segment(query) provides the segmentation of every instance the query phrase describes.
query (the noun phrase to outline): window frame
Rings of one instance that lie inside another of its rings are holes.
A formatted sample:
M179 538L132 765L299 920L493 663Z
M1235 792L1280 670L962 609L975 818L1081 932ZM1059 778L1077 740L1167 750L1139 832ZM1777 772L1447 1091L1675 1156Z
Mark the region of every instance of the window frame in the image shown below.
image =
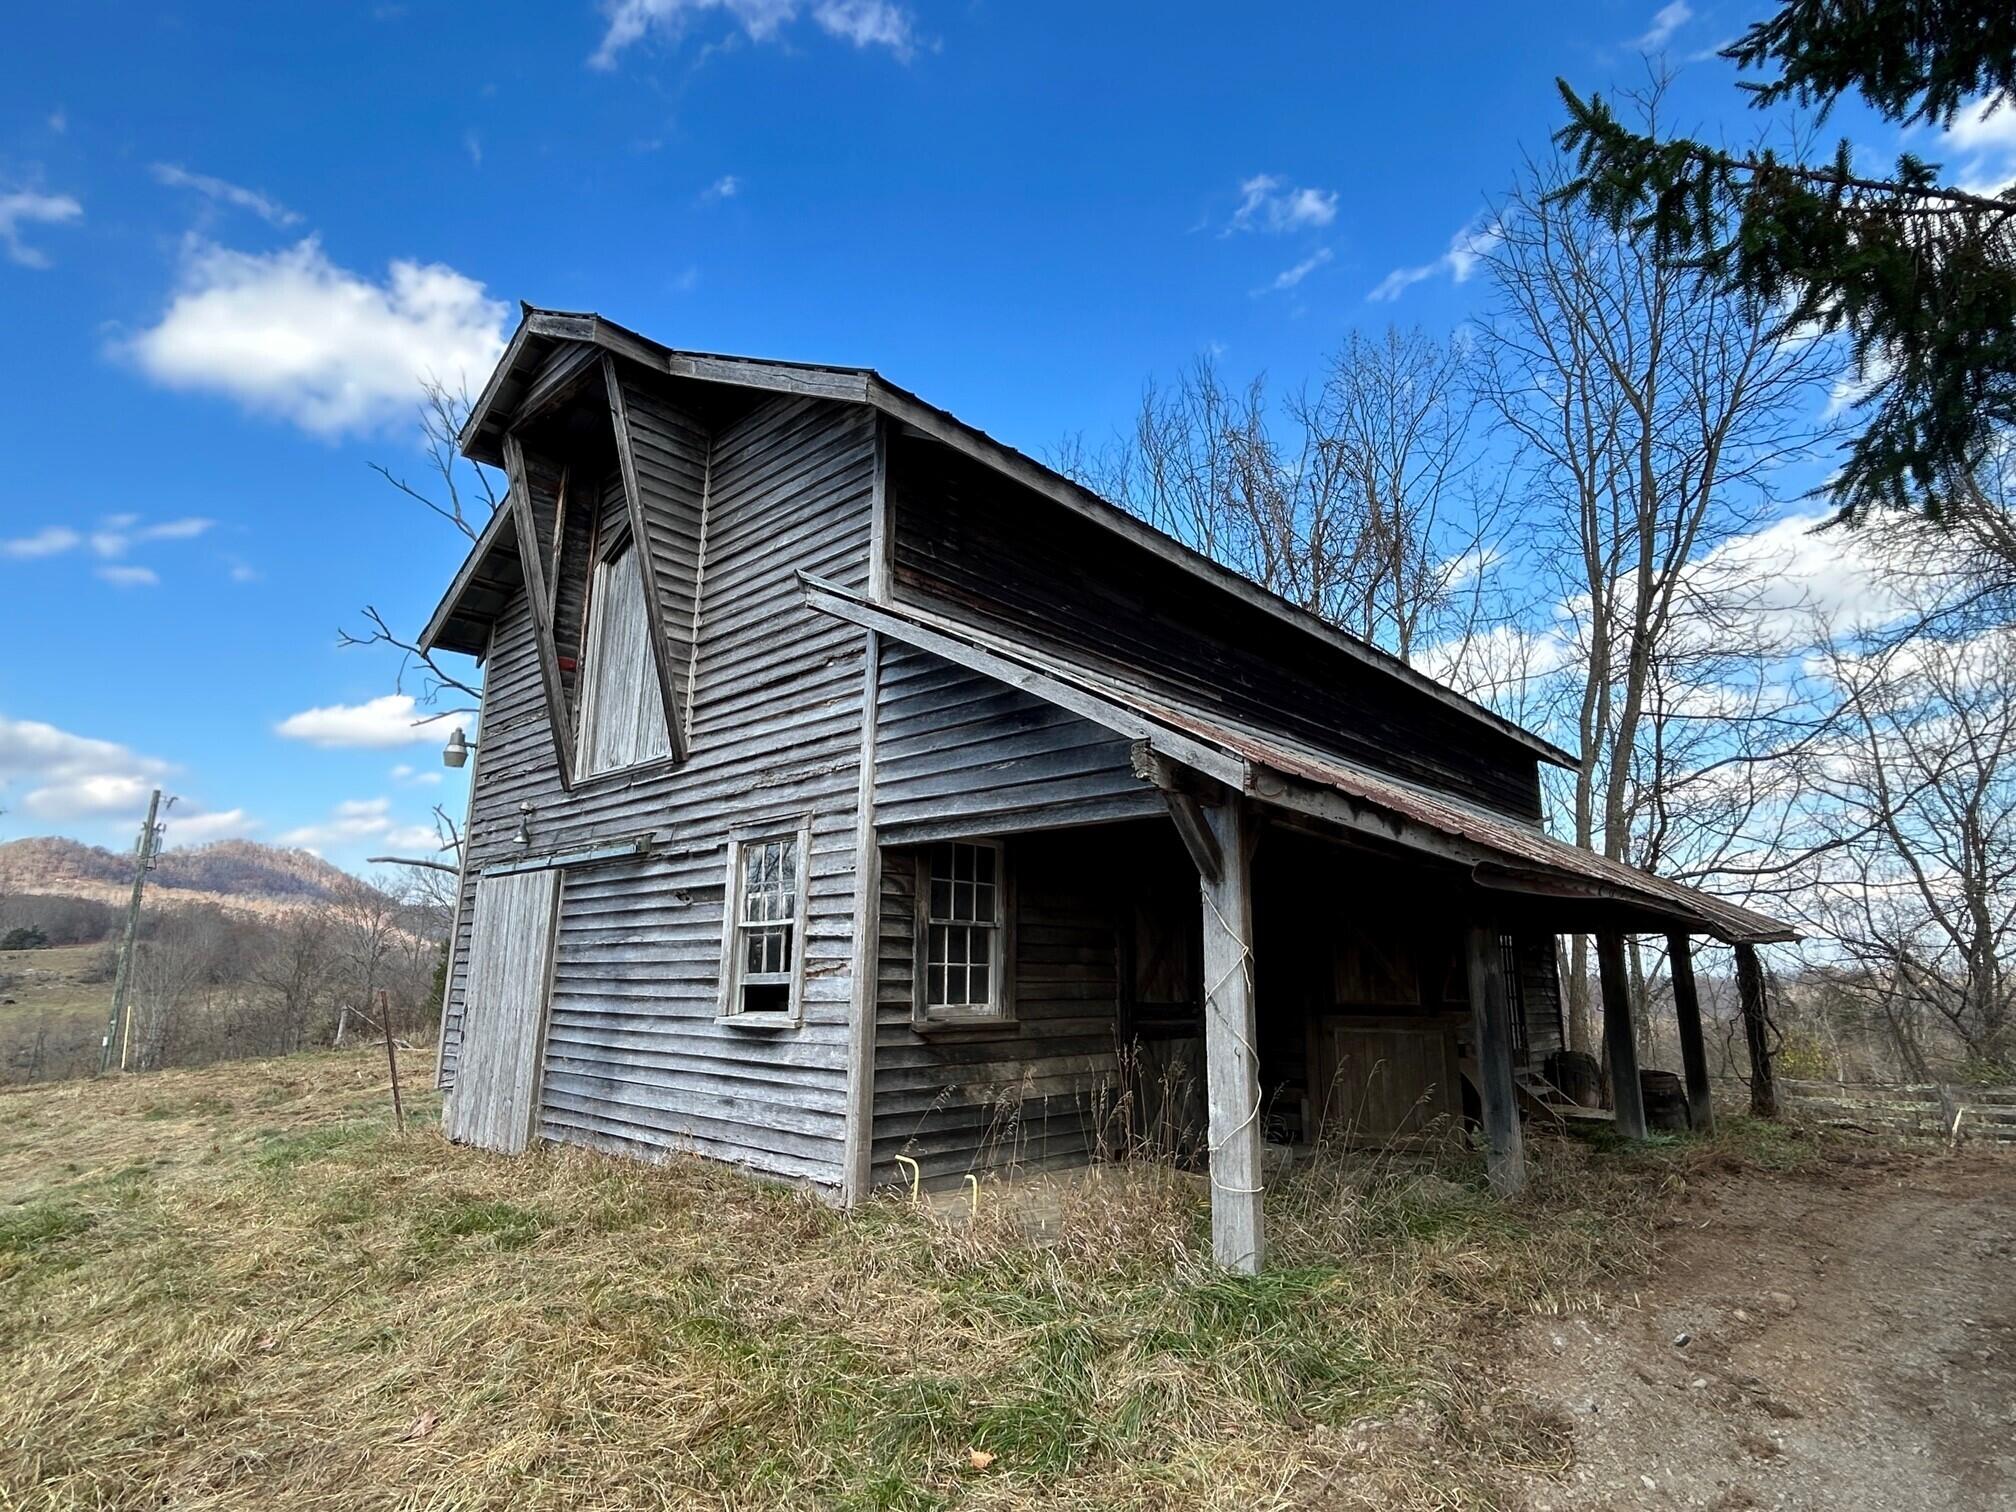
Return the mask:
M921 845L915 853L912 976L912 1020L914 1029L987 1028L1018 1023L1015 974L1017 905L1015 880L1008 846L1000 839L978 838L937 841ZM928 1002L929 937L933 923L971 923L976 921L934 920L929 909L932 853L941 845L960 845L992 851L995 861L997 919L991 930L989 972L991 1005L986 1008L933 1006Z
M722 945L716 1023L746 1028L789 1028L802 1026L812 822L810 814L789 821L746 827L732 833L726 845L722 913ZM786 1007L781 1010L751 1010L741 1007L745 979L743 931L749 926L743 918L745 856L755 847L778 842L791 844L796 850L796 886L791 919L791 966L783 975L787 989Z
M665 726L666 751L620 765L590 770L590 762L596 753L591 748L602 658L596 653L601 637L602 622L609 596L604 591L604 573L612 573L625 556L643 548L627 522L623 522L604 539L594 541L582 615L582 632L576 667L577 689L574 737L577 786L678 762L677 745L671 734L671 711L663 708L660 688L661 718ZM645 610L644 640L648 663L643 674L656 684L653 611L648 593L643 595ZM631 568L641 573L641 566L633 559Z

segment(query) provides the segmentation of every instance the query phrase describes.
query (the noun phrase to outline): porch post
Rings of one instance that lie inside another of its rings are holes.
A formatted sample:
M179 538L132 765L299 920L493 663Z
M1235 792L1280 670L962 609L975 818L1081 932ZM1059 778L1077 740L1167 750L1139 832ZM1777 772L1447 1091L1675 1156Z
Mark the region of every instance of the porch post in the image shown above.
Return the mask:
M1526 1178L1522 1129L1516 1103L1506 985L1498 930L1488 924L1475 924L1468 929L1467 969L1479 1079L1480 1104L1487 1141L1487 1168L1492 1189L1501 1197L1514 1197L1524 1189Z
M1669 968L1692 1128L1699 1134L1713 1132L1712 1098L1698 996L1688 935L1676 932L1669 936Z
M1609 1060L1616 1131L1625 1138L1644 1139L1647 1133L1631 1006L1631 996L1621 933L1612 930L1599 932L1596 937L1600 983L1604 1009L1604 1037Z
M1751 1114L1760 1118L1775 1118L1779 1114L1768 1032L1768 1018L1761 967L1754 944L1742 943L1734 946L1742 1011L1751 1070Z
M1252 817L1236 795L1223 802L1198 806L1222 860L1216 876L1201 871L1205 1051L1209 1122L1212 1239L1214 1259L1229 1270L1257 1274L1263 1258L1261 1137L1255 1003L1253 991L1251 869Z

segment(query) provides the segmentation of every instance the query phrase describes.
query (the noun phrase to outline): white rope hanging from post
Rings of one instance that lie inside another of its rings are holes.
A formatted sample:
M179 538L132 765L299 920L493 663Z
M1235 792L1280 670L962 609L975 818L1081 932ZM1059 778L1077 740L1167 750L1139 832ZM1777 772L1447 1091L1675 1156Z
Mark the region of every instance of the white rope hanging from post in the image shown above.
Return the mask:
M1233 964L1214 981L1206 985L1205 1004L1207 1014L1215 1013L1250 1065L1256 1094L1245 1117L1220 1140L1213 1131L1207 1130L1207 1149L1212 1158L1210 1179L1213 1190L1239 1196L1264 1194L1264 1183L1251 1187L1234 1186L1219 1180L1215 1158L1224 1144L1243 1134L1258 1122L1260 1107L1257 1093L1260 1064L1257 1049L1245 1031L1243 1023L1235 1023L1219 1004L1222 988L1236 975L1243 974L1250 1002L1254 988L1253 965L1254 956L1251 944L1226 918L1208 889L1200 889L1203 899L1224 935L1238 946Z

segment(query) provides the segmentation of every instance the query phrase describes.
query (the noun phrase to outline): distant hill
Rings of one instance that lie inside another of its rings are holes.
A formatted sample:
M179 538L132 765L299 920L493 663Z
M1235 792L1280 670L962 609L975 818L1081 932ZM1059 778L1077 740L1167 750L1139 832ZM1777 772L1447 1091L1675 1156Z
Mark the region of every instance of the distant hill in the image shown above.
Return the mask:
M148 883L150 902L207 902L259 913L272 913L325 900L358 883L351 875L305 850L281 848L244 840L226 840L196 847L167 849L160 857ZM30 837L0 844L0 885L9 893L76 897L105 901L124 899L133 877L131 855L61 837Z

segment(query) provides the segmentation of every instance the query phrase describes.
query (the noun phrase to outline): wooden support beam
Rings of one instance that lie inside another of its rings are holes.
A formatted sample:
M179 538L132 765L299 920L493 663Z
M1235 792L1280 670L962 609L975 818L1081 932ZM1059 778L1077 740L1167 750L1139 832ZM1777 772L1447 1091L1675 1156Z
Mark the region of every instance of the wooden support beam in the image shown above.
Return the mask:
M1669 967L1692 1129L1698 1133L1712 1133L1714 1124L1711 1090L1698 995L1688 935L1677 933L1669 936Z
M1130 747L1130 759L1135 774L1155 787L1162 795L1179 836L1202 878L1216 884L1223 875L1223 854L1203 814L1203 806L1177 766L1152 748L1146 740L1135 740Z
M523 576L533 621L537 658L546 700L562 789L572 790L575 779L574 723L568 707L556 650L553 610L539 548L527 467L521 446L515 434L507 433L503 440L503 454Z
M1253 964L1251 868L1253 823L1250 811L1236 798L1200 811L1225 863L1217 880L1201 876L1206 1080L1208 1101L1213 1255L1218 1264L1236 1272L1257 1274L1263 1261L1261 1128Z
M1609 1063L1616 1131L1626 1138L1643 1139L1647 1133L1631 1003L1631 994L1622 934L1605 930L1596 936L1600 983L1604 1009L1604 1034Z
M1751 1110L1753 1117L1776 1118L1779 1113L1769 1039L1769 1024L1762 969L1754 945L1740 944L1734 946L1742 1013L1751 1069Z
M1499 931L1493 924L1476 924L1468 930L1466 957L1482 1119L1487 1142L1487 1167L1491 1188L1501 1197L1515 1197L1525 1189L1526 1177L1523 1136L1516 1100L1508 1001Z

